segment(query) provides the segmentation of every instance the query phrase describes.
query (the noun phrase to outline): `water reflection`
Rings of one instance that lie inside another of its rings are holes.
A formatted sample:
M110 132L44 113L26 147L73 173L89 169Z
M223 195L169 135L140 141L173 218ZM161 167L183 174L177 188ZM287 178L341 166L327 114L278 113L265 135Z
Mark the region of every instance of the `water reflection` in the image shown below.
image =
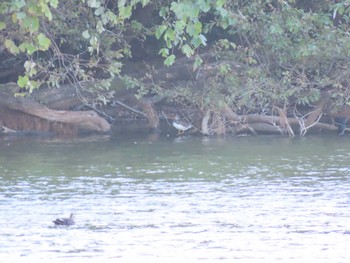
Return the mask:
M157 140L142 139L74 142L69 143L28 141L14 143L0 154L0 206L1 212L0 255L6 262L31 261L60 262L64 261L79 262L92 261L112 262L116 260L189 261L204 260L208 261L221 260L243 262L275 262L279 261L298 262L347 262L350 258L347 252L350 236L350 212L348 208L350 201L350 177L348 141L319 138L298 139L264 138L209 139L183 137L174 139L168 138ZM51 220L72 212L76 213L76 225L68 227L55 227Z

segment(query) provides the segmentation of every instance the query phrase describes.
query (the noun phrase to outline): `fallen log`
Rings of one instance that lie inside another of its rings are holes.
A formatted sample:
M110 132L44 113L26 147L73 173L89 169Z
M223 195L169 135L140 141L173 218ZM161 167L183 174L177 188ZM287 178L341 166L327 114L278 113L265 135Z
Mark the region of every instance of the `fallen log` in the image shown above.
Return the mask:
M90 110L88 111L77 111L55 110L51 109L36 102L29 98L19 96L15 97L12 92L8 92L12 90L15 84L11 83L5 88L1 87L0 92L0 109L2 108L7 115L13 111L14 111L14 117L12 121L13 125L5 125L10 128L15 127L16 117L20 113L39 118L50 123L60 123L69 125L78 129L89 130L87 131L107 132L111 128L109 123L95 112ZM0 125L4 116L0 115ZM9 122L9 118L7 118L7 122ZM40 127L36 130L40 131Z

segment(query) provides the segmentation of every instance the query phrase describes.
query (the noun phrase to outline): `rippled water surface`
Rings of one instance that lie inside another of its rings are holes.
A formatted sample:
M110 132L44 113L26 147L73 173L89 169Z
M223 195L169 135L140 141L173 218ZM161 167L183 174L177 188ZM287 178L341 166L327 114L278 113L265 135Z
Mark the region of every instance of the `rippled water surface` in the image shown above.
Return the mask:
M181 137L157 139L142 138L132 139L119 138L91 141L67 141L28 139L22 140L0 140L0 259L7 262L130 262L130 260L152 262L194 262L199 261L254 262L350 262L350 137L312 137L292 139L271 137L248 137L217 139ZM56 227L51 221L58 217L67 216L72 212L76 213L76 225L69 227Z

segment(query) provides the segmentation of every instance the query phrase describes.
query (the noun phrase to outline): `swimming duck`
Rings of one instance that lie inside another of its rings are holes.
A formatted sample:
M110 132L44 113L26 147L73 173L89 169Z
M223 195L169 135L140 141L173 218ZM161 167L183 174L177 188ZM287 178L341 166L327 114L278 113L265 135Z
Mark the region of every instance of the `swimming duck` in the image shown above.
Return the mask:
M178 135L182 134L187 130L191 128L192 128L192 124L191 123L180 120L179 116L176 116L175 119L172 124L174 128L175 127L178 131Z
M75 214L71 213L69 218L59 218L53 221L54 224L57 225L63 225L67 226L74 225L75 223L74 219L74 215Z

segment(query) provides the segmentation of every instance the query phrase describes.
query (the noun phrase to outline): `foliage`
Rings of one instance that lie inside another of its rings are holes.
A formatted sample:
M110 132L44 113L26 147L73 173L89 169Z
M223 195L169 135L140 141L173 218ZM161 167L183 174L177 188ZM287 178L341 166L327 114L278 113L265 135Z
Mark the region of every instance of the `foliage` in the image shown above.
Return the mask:
M349 89L349 62L350 41L348 33L349 27L350 1L342 1L335 4L328 1L320 1L311 5L306 1L256 1L238 1L226 2L223 6L223 11L212 20L207 22L203 27L210 28L212 33L216 30L216 39L208 39L213 43L210 47L210 52L217 54L220 69L218 74L199 87L187 90L186 95L196 106L204 111L208 110L217 111L227 106L241 112L260 112L273 111L274 105L285 107L292 106L296 104L311 105L319 100L321 91L332 90L334 100L343 105L350 102ZM243 65L239 71L235 68L226 67L227 57ZM214 10L214 14L218 14L218 10Z
M0 4L0 29L2 33L0 41L3 42L8 52L23 59L24 67L24 75L18 77L18 85L31 91L43 84L57 87L64 82L78 83L87 80L111 78L119 74L122 66L122 59L130 56L130 47L123 35L129 28L134 29L137 25L129 20L132 8L140 2L144 5L149 2L144 0L130 2L120 1L114 5L102 0L69 0L65 1L53 0L28 1L22 0L8 1Z

